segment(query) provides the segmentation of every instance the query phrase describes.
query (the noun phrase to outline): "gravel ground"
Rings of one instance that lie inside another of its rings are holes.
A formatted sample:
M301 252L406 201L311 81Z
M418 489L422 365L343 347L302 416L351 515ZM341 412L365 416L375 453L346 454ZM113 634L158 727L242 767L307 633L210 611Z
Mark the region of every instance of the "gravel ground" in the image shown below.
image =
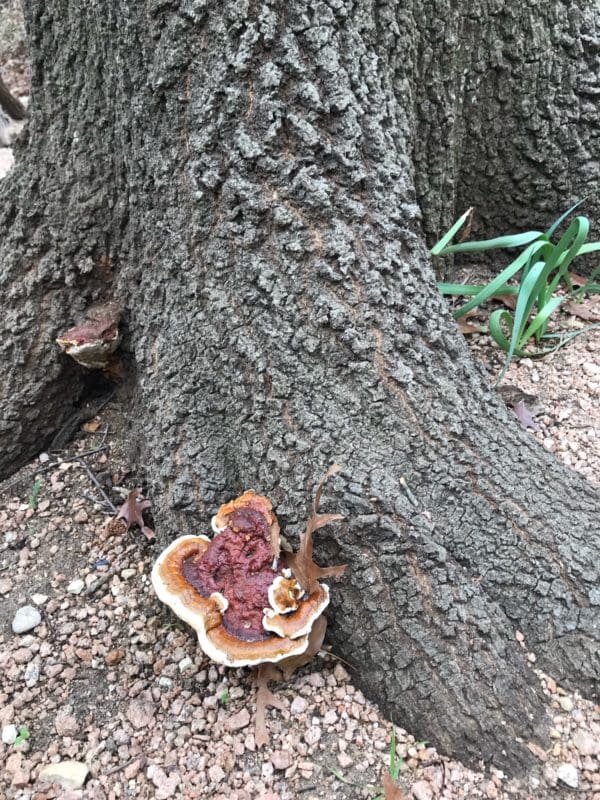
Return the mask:
M254 695L250 672L214 666L199 652L194 634L155 599L148 577L156 548L136 530L120 537L106 534L107 517L85 463L117 503L116 486L135 486L117 447L108 440L105 450L78 460L64 460L101 445L103 426L96 433L82 433L66 452L43 456L0 487L0 724L5 743L0 744L0 798L167 798L229 800L329 800L333 798L376 798L389 757L392 726L354 687L345 666L329 653L317 658L291 680L275 688L286 709L268 711L271 745L259 752L253 736ZM545 752L531 745L541 765L538 776L519 786L494 769L475 772L441 755L403 729L400 711L396 720L397 751L403 760L399 779L406 796L419 800L438 798L518 798L571 797L600 800L600 708L556 685L552 678L538 672L552 720L552 746ZM600 471L600 413L598 407L600 333L586 335L545 361L513 366L505 380L538 397L543 409L535 435L561 459L597 482ZM43 771L64 760L78 762L84 789L72 789L43 779ZM40 621L31 631L15 634L10 627L18 609L29 604ZM501 362L483 341L470 337L474 350L493 371ZM23 725L30 737L21 744L9 743ZM103 424L119 409L108 407L103 413ZM527 647L519 633L514 646ZM534 669L535 654L528 655Z

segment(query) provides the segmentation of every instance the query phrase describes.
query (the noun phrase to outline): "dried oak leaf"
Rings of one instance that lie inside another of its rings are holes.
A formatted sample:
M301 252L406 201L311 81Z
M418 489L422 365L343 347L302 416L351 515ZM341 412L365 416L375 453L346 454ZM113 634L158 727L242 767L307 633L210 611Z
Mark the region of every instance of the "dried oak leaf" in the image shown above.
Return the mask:
M266 723L266 711L268 707L273 707L283 710L286 706L276 695L271 692L268 686L269 682L281 680L281 673L272 663L264 663L259 666L255 678L257 688L256 701L255 730L255 742L257 747L261 747L268 744L270 740Z
M470 324L465 318L461 318L457 321L460 332L464 335L468 335L482 332L486 331L485 326L477 325Z
M311 594L317 590L319 578L331 576L340 576L345 572L347 564L321 568L313 561L313 533L320 528L331 522L343 519L343 515L333 514L318 514L323 486L328 478L340 471L340 467L335 463L327 472L317 487L313 508L313 513L307 522L306 529L300 536L300 544L298 552L287 555L286 562L303 589Z
M130 492L126 500L118 511L115 521L123 520L126 525L126 531L130 529L134 524L138 526L147 539L152 540L156 537L153 530L147 526L143 518L143 512L151 507L151 502L147 499L138 499L141 495L141 488L136 488Z
M513 410L519 421L524 428L531 428L535 430L539 430L539 425L533 416L530 409L525 404L524 400L519 400L512 405Z
M403 800L403 793L401 789L391 776L389 772L386 772L383 777L384 800Z
M589 322L600 322L600 295L596 295L578 303L574 302L570 302L565 305L565 309L571 314Z

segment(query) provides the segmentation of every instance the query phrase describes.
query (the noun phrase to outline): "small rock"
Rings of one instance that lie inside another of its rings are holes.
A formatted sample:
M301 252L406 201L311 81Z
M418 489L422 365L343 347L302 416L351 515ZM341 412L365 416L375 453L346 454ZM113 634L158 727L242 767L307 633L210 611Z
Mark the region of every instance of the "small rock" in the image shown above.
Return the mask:
M10 724L6 725L2 728L2 733L1 737L4 744L13 745L18 735L17 729L15 725Z
M78 732L79 726L77 719L71 713L71 707L66 707L59 710L56 716L54 726L58 735L63 736L72 736Z
M557 687L555 680L550 677L546 677L545 682L546 680L546 686L549 692L553 694L556 693Z
M74 522L79 523L84 523L88 521L88 514L84 509L80 509L74 514L73 518Z
M311 673L308 677L308 683L314 688L323 688L325 685L325 681L323 677L320 673Z
M348 682L350 677L348 673L341 663L337 662L335 666L333 671L333 675L339 683L344 683Z
M113 649L106 654L105 659L106 663L110 666L116 665L122 661L125 656L125 652L121 649Z
M39 454L38 458L41 463L45 463L49 461L49 454L45 452L43 452Z
M193 666L194 662L189 656L185 656L178 664L179 672L183 672Z
M7 594L11 591L12 587L12 581L8 578L0 579L0 594L3 595Z
M577 769L572 764L562 763L557 768L557 779L571 788L577 788L579 784L579 777Z
M415 782L411 788L411 792L415 800L433 800L433 792L430 784L427 781L421 780L416 782Z
M309 746L317 744L321 737L321 729L316 726L310 726L304 734L304 740Z
M38 682L40 675L40 666L38 662L32 660L27 666L24 673L24 679L27 687L31 688Z
M85 582L81 579L74 579L67 587L67 592L73 594L77 595L81 593L85 586Z
M180 782L180 777L178 773L174 772L168 775L158 765L152 764L148 767L147 774L148 777L156 787L156 791L153 796L158 800L164 800L174 795Z
M217 765L214 765L208 769L208 775L210 780L213 784L217 784L222 781L225 777L225 773L221 767Z
M290 767L293 761L292 756L290 752L285 750L279 750L273 752L271 756L271 762L274 768L278 770L284 770Z
M232 715L226 720L225 724L228 730L233 731L241 730L249 725L250 721L250 715L247 709L244 708L236 714Z
M53 783L59 783L64 789L80 789L84 784L88 774L89 770L86 764L82 762L72 760L69 760L50 765L42 769L38 776L38 780Z
M340 767L344 769L347 769L351 767L353 763L353 759L349 755L344 752L342 752L337 755L337 760Z
M20 634L31 630L41 623L41 615L37 608L27 605L18 609L12 622L12 629L14 633Z
M155 708L150 702L146 702L139 700L134 700L128 707L126 711L126 717L133 726L134 728L139 729L146 727L154 721Z
M300 696L296 696L292 702L290 708L290 712L295 715L302 714L306 710L307 706L307 702L304 698Z
M168 689L172 687L173 681L169 677L165 676L161 676L158 680L158 685L162 688Z
M559 696L558 701L563 710L569 712L573 710L574 706L573 700L567 696Z
M44 605L47 601L48 600L48 596L43 594L37 593L32 595L31 596L31 600L38 606Z
M588 732L581 729L578 729L573 737L573 742L581 754L590 756L593 755L600 754L600 738L599 738Z

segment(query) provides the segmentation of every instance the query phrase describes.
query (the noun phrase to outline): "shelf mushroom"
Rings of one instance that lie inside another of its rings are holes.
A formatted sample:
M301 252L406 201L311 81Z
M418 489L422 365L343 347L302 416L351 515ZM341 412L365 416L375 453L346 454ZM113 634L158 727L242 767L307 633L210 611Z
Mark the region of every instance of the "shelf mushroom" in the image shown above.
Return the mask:
M195 629L202 649L212 660L230 667L255 666L267 663L277 664L314 650L310 635L316 620L320 618L329 602L329 588L315 580L308 586L302 585L286 565L287 553L280 554L279 526L268 499L248 490L235 500L222 506L212 520L215 537L185 535L175 540L158 558L152 572L152 582L158 598ZM319 576L341 574L343 567L320 570ZM318 628L324 633L324 624Z

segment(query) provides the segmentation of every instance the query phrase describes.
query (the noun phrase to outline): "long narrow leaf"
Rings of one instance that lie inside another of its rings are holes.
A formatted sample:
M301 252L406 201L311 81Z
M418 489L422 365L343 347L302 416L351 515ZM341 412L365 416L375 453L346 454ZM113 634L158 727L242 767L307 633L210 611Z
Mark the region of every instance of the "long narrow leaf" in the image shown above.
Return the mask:
M445 255L455 253L478 252L494 249L517 247L527 245L543 236L543 232L535 231L531 231L520 234L510 235L498 237L493 239L467 242L446 247L440 254Z
M578 201L573 205L558 218L551 226L546 233L549 240L554 233L565 219L577 208L584 203L588 199L585 197Z
M472 296L477 294L485 288L487 284L481 284L477 285L469 284L438 283L437 287L441 294L452 296ZM496 291L495 295L517 295L520 287L505 284Z
M520 344L522 346L541 329L547 324L549 318L567 297L562 296L558 296L550 299L546 304L536 315L524 332L521 338Z
M457 220L447 232L433 247L430 252L432 256L438 255L443 251L445 247L452 239L465 222L468 217L472 212L472 206Z
M456 320L491 297L499 293L500 288L509 280L515 276L529 260L533 258L538 251L548 243L545 242L534 242L527 247L520 256L508 265L496 278L486 285L484 289L459 309L452 313Z

